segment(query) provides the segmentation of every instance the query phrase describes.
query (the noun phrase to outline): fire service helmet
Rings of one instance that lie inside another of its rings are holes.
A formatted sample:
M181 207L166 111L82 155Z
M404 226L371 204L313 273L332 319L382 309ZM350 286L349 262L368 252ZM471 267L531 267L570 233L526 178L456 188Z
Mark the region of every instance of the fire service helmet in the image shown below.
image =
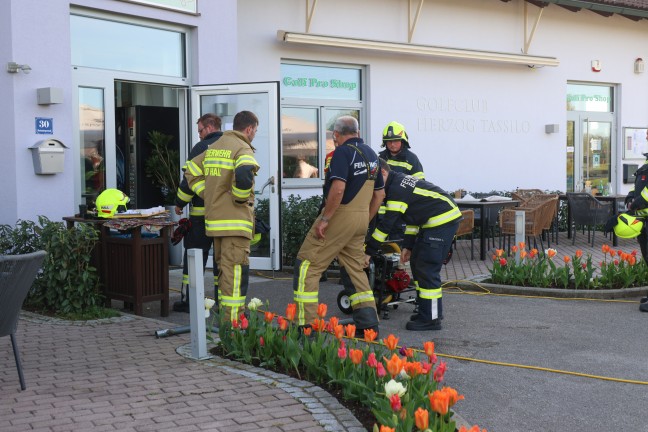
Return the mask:
M96 202L97 216L105 218L112 218L116 212L127 210L126 205L129 201L129 197L119 190L111 188L105 190L97 197Z
M383 140L382 147L385 147L387 141L392 141L401 140L403 144L406 148L410 148L408 140L408 136L403 125L395 121L392 121L384 128L383 133Z
M643 227L643 221L640 219L630 215L626 213L621 213L617 218L617 223L614 229L615 235L621 238L634 238L638 236L641 232Z

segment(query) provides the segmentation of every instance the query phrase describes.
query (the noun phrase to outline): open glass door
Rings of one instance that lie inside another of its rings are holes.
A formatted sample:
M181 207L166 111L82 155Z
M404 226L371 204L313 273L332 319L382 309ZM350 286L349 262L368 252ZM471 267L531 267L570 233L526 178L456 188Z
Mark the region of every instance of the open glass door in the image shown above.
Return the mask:
M256 148L255 157L260 167L255 183L256 207L256 216L270 227L269 233L263 234L261 240L251 247L250 268L262 270L278 270L280 266L280 227L279 172L279 102L279 82L266 82L261 83L197 86L192 88L192 118L197 118L202 115L211 112L221 117L223 122L223 130L231 130L234 116L240 111L247 110L256 114L260 124L252 145Z

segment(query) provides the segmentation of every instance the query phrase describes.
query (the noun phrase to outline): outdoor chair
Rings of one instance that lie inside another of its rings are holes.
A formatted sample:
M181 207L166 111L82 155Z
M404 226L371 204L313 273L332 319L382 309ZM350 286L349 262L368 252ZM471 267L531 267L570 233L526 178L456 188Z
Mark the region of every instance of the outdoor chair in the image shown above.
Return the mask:
M567 193L568 204L571 215L571 226L568 227L572 234L572 244L575 243L576 232L578 227L582 227L583 234L586 226L588 234L588 243L590 239L591 232L591 245L594 246L594 239L597 225L604 225L614 214L613 202L603 202L598 200L589 193L581 192L579 193Z
M527 245L531 246L530 240L533 239L533 243L536 248L539 239L541 250L545 250L542 238L543 233L554 214L556 203L551 199L546 200L538 200L530 202L526 206L509 209L504 209L500 214L500 230L506 246L506 236L509 240L508 250L510 247L510 236L515 236L515 215L517 211L523 211L525 214L525 236L527 239Z
M456 248L456 239L463 236L470 236L471 259L474 260L474 234L474 210L464 210L460 212L462 213L463 219L460 223L455 236L455 250Z
M511 193L511 197L515 200L520 201L520 206L522 206L531 198L536 195L541 195L545 193L539 189L517 189L516 191Z
M558 242L558 222L559 196L556 194L543 194L534 195L526 201L526 206L532 207L536 204L540 204L549 201L554 203L553 207L549 207L545 210L550 214L546 214L544 220L543 234L548 234L547 237L548 247L551 247L550 239L554 237L556 245Z
M26 387L15 335L20 312L23 303L46 255L46 251L39 251L22 255L0 255L0 337L10 336L21 387L25 391Z

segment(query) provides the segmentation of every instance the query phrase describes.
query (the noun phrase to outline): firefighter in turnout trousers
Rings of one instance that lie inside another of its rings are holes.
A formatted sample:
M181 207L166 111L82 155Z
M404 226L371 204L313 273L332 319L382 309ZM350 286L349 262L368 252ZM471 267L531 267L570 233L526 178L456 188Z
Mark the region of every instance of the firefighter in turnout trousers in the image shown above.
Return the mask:
M630 191L625 200L627 210L634 211L634 215L644 220L648 219L648 153L644 153L647 159L641 167L636 171L635 175L634 188ZM648 234L645 222L641 231L637 238L644 261L648 264ZM643 297L640 301L640 310L643 312L648 312L648 297ZM648 138L648 130L645 138Z
M410 261L413 275L418 283L417 295L418 311L405 326L409 330L441 330L442 304L442 293L440 273L444 260L447 256L462 216L454 200L443 190L434 184L400 173L391 171L388 163L381 158L381 172L384 179L386 195L386 213L379 222L367 244L366 251L369 256L379 252L381 242L385 241L393 225L404 222L406 226L405 236L401 257L403 263Z
M358 121L350 116L342 116L335 121L333 133L333 140L336 147L330 162L330 171L325 186L326 203L307 235L298 253L295 265L296 270L293 282L294 297L297 307L297 317L299 326L311 323L316 316L320 276L336 256L341 265L346 268L355 288L353 293L350 297L352 305L357 337L363 337L365 328L378 331L378 319L375 301L367 276L363 269L368 263L364 258L364 242L370 219L374 217L384 197L383 179L379 174L378 158L375 152L359 138Z
M182 215L184 206L190 203L189 216L191 226L183 240L184 249L182 286L183 292L182 301L174 303L173 310L180 312L189 312L189 280L187 250L194 248L202 248L203 260L203 271L205 268L213 241L205 232L205 208L203 199L193 193L184 177L183 177L177 191L175 202L175 211L177 215ZM201 141L194 145L189 154L188 161L203 153L210 145L222 136L221 128L222 122L221 118L211 113L202 115L197 121L198 133ZM214 298L218 299L218 268L214 258L213 268L214 280ZM186 171L187 163L182 170ZM183 294L186 293L186 302Z
M247 111L241 111L234 116L233 130L224 132L221 138L210 145L205 152L188 162L185 176L192 191L205 201L205 224L206 234L214 240L214 253L219 269L219 305L222 319L233 320L238 319L239 309L244 308L248 286L250 242L254 234L254 178L259 167L254 155L255 148L251 145L258 127L258 119L254 113Z

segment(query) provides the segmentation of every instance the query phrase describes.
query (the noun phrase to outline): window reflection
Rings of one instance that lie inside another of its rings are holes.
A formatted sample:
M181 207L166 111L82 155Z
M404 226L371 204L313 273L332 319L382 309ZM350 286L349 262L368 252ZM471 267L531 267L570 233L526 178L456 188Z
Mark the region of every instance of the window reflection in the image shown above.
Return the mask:
M283 177L296 178L319 178L320 171L319 166L318 123L318 110L314 108L283 108L282 113L283 170Z
M81 154L81 181L83 192L82 196L86 199L88 205L93 204L96 197L105 187L105 151L104 98L103 89L79 87L79 123Z

